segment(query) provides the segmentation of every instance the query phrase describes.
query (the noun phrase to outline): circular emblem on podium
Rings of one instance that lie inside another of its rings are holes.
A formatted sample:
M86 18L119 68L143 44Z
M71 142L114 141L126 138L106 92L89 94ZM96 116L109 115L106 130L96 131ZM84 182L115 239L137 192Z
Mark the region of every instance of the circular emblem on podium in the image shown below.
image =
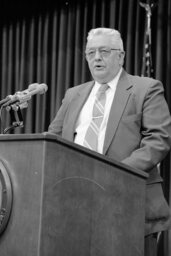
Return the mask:
M0 159L0 236L6 227L9 219L12 207L12 188L10 178L9 176L6 168L2 161Z

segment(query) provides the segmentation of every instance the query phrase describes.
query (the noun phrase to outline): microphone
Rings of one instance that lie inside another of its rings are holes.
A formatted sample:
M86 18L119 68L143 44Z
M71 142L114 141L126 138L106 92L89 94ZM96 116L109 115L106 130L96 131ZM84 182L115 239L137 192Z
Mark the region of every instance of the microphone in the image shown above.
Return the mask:
M16 99L16 95L19 94L25 93L23 94L30 92L32 90L36 89L36 88L38 84L39 83L33 83L35 84L30 84L28 88L28 89L25 90L20 92L21 91L16 92L14 95L10 95L6 96L6 98L0 101L0 106L10 101L11 100L15 100Z
M35 83L30 85L29 85L28 89L25 90L20 92L20 91L15 93L11 99L10 99L2 105L2 107L6 107L17 103L17 105L19 105L25 102L26 102L31 99L32 96L36 94L44 94L47 90L48 88L46 84L42 83L42 84Z

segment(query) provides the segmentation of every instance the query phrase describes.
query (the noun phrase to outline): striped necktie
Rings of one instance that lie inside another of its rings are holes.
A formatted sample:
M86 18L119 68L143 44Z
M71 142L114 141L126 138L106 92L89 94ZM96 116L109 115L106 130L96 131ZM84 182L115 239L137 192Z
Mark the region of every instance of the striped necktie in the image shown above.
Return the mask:
M102 121L103 121L105 104L106 102L106 91L109 87L108 84L102 84L99 89L96 95L96 98L94 103L92 115L92 119L90 124L88 128L84 139L83 146L84 146L92 150L97 151L98 141L98 137Z

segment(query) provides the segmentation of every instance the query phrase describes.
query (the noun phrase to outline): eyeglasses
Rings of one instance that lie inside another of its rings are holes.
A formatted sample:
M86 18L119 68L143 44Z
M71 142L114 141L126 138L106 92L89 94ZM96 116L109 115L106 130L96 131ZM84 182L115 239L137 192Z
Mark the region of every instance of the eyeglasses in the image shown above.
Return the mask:
M90 60L94 58L95 58L96 52L97 51L99 52L100 56L106 58L110 56L112 51L114 50L116 51L120 51L120 49L108 48L99 48L95 49L91 49L86 51L85 53L87 58Z

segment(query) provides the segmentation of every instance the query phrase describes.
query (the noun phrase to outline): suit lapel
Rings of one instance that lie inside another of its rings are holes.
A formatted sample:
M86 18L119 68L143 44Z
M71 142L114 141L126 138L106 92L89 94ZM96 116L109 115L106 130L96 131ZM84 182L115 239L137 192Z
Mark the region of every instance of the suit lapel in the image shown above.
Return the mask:
M106 131L105 139L104 143L103 154L105 154L110 145L115 134L120 120L122 116L122 114L128 101L130 94L130 90L129 90L132 86L128 79L125 71L123 71L119 80L118 83L115 94L114 99L112 104L107 126Z
M78 117L83 106L86 100L89 95L94 84L94 81L92 81L85 84L84 85L76 94L71 102L69 107L70 109L70 114L68 119L68 123L70 128L68 130L67 128L67 133L66 135L68 140L73 141L74 139L74 134Z

